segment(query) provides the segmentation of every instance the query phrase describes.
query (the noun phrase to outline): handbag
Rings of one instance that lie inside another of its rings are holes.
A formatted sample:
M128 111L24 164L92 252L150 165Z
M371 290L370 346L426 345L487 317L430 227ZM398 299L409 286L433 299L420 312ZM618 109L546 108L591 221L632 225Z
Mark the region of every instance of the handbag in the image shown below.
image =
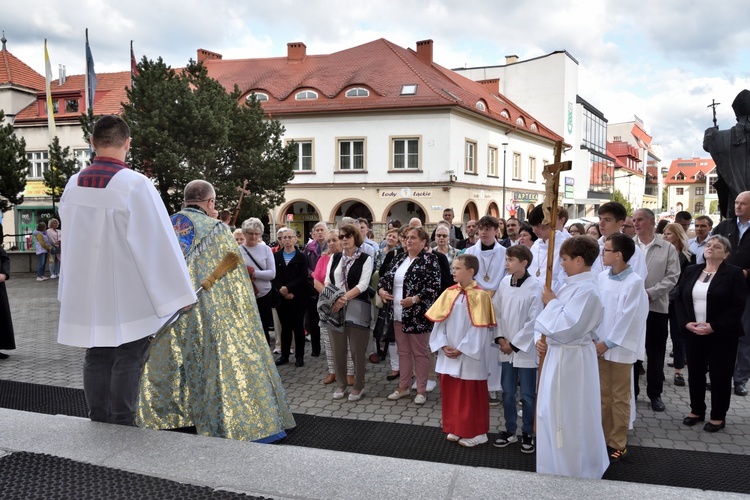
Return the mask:
M362 328L369 328L371 320L371 302L355 299L349 301L346 306L345 315L345 323Z

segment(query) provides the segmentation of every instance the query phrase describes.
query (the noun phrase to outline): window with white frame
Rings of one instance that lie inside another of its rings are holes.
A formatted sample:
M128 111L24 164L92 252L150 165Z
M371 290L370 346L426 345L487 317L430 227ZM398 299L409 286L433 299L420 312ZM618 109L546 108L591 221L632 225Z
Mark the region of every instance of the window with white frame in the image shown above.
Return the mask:
M487 175L493 177L498 177L497 169L498 147L488 146L488 164Z
M364 88L354 88L347 90L345 94L345 97L349 98L362 97L369 97L369 90L368 90Z
M45 172L49 170L49 155L48 151L39 151L35 152L27 152L27 158L31 164L29 167L27 178L32 179L42 179Z
M704 195L704 192L705 188L703 187L696 187L695 190L695 195Z
M513 180L521 180L522 176L521 167L521 153L513 153L512 176Z
M419 138L396 138L392 139L393 157L392 169L396 170L418 170L420 166L419 161Z
M260 102L265 102L269 100L269 96L265 93L258 92L254 92L247 96L246 101L251 102L254 96L256 100Z
M313 169L313 144L312 140L301 140L297 141L293 141L297 150L297 159L294 166L294 171L299 172L311 172Z
M536 158L534 157L529 157L528 170L529 168L528 177L530 182L536 182L537 176Z
M314 100L318 98L318 93L314 91L310 90L304 90L306 91L301 91L296 94L295 97L296 100Z
M473 174L477 173L476 164L476 154L477 146L476 141L466 140L465 145L465 172L468 173Z
M338 166L339 170L365 170L365 143L364 139L347 139L338 141L338 161L339 159Z
M91 155L89 149L79 149L74 151L74 154L76 163L76 167L80 170L84 169L91 164Z

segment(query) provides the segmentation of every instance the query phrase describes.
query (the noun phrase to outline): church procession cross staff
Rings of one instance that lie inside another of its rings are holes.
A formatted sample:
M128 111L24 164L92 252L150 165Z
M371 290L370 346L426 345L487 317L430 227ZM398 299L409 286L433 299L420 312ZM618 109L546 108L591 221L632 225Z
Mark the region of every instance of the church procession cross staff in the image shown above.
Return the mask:
M235 189L240 193L239 199L234 215L231 224L232 227L236 227L237 218L238 218L241 207L242 200L243 201L244 194L248 195L252 193L246 189L248 182L247 180L244 180L242 186Z
M546 267L545 287L551 289L552 284L555 243L559 188L560 173L563 171L570 171L572 168L572 161L561 161L563 145L562 141L555 142L554 157L554 163L545 166L542 174L545 180L545 194L543 204L544 219L542 224L550 224L550 231L548 241L548 251ZM537 385L537 392L539 386L538 382L541 376L546 351L541 353L539 361ZM542 335L541 341L546 347L546 336ZM536 429L536 417L534 428Z

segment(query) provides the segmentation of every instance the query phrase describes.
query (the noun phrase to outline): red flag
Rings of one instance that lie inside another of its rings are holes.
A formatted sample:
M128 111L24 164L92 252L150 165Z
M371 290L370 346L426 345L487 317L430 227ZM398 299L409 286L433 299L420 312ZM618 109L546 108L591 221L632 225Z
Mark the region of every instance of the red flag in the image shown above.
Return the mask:
M139 73L137 67L137 63L134 52L133 47L133 42L131 39L130 46L131 69L131 88L132 86L133 78L139 75Z

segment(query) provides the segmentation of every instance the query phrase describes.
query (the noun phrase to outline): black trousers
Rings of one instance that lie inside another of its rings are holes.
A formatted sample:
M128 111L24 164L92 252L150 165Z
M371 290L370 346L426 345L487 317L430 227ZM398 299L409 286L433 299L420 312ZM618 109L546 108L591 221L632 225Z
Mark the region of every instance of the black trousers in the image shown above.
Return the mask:
M274 326L272 310L273 295L272 291L261 297L256 297L257 306L262 325L267 342L270 342L269 330Z
M730 404L734 366L738 348L738 338L733 336L722 336L721 332L716 332L703 336L696 335L691 332L686 332L688 376L691 412L696 415L705 415L706 411L705 395L706 389L706 373L709 373L711 381L711 405L710 420L724 420Z
M306 297L299 299L281 299L281 303L277 309L282 328L281 337L281 357L288 358L290 354L292 338L295 340L295 358L298 360L303 360L305 347L304 322L304 318L306 309L305 305Z
M670 301L669 306L669 327L670 335L672 340L674 356L674 368L681 369L685 367L686 361L685 330L683 327L678 324L675 306L673 301Z
M647 380L647 395L649 399L660 398L663 390L665 357L666 353L666 346L668 335L668 323L669 315L666 313L661 313L650 311L647 317L645 346L647 358L646 378Z
M318 296L316 293L315 297L309 297L305 320L305 327L308 333L310 334L311 348L312 353L317 354L321 354L321 333L319 323L319 315L317 309Z

